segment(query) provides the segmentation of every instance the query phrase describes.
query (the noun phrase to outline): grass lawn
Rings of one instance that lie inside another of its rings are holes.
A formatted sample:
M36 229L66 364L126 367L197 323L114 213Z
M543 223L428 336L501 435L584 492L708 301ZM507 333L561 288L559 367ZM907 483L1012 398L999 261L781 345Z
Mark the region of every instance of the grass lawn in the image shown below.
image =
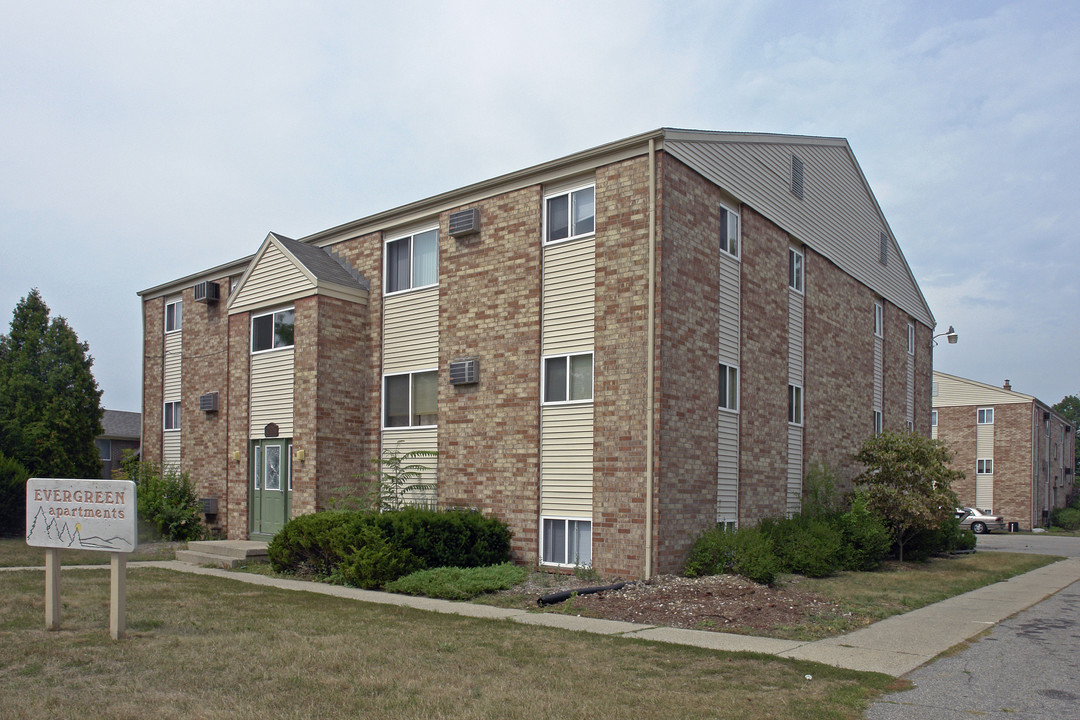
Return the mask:
M42 570L0 571L0 685L3 689L2 716L19 718L300 718L325 717L432 718L589 718L660 717L685 718L857 718L881 691L904 686L887 677L762 656L732 654L495 621L428 613L150 568L128 569L127 637L115 643L108 636L108 571L95 569L64 575L61 631L45 632Z
M45 548L28 546L23 538L2 538L0 542L0 567L43 567L45 563ZM186 547L186 543L148 543L137 546L135 552L128 554L128 561L174 560L176 549ZM61 565L108 565L110 561L110 554L106 552L74 550L63 550L61 557Z

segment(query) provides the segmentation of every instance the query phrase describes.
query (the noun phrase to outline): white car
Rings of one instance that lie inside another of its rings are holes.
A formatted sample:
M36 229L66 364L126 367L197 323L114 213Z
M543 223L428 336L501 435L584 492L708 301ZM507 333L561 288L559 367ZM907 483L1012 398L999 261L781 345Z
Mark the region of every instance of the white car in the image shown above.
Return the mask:
M970 528L974 534L988 533L992 531L1003 531L1007 528L1002 516L993 515L991 510L981 510L971 507L956 508L956 517L960 519L961 528Z

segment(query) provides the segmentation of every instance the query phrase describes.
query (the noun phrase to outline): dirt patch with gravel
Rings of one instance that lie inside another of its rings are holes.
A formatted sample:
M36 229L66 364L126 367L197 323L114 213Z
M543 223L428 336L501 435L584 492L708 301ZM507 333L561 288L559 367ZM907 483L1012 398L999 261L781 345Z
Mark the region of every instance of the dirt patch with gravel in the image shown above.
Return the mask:
M801 625L840 616L842 612L838 605L812 592L800 588L799 578L795 577L781 586L773 587L758 584L737 576L724 575L695 578L661 574L648 582L629 583L623 589L576 595L561 603L547 606L547 612L558 612L651 625L725 632L756 632ZM525 602L531 597L533 604L540 596L560 591L606 584L602 582L589 583L572 576L557 578L532 577L525 583L502 593Z

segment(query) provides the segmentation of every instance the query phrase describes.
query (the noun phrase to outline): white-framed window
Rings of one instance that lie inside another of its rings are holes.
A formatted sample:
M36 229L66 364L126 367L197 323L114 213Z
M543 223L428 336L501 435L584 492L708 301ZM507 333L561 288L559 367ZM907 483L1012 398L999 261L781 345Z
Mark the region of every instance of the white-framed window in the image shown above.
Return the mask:
M383 411L383 428L429 427L437 425L437 370L426 370L384 376Z
M977 459L977 474L993 474L993 459Z
M543 400L544 404L591 401L593 397L593 353L580 353L545 357L543 363Z
M181 403L178 401L164 403L163 422L163 429L167 431L179 430L181 426Z
M788 420L789 424L802 425L803 421L803 387L789 384L789 395Z
M294 325L295 315L293 307L253 316L251 323L251 349L253 353L290 347L294 346Z
M438 227L387 240L385 244L385 276L384 295L438 285L439 278L439 264Z
M914 421L908 420L906 422L905 420L905 425L908 432L912 432L914 431L913 422Z
M568 518L543 517L542 522L542 550L541 557L544 564L575 566L592 566L591 544L592 526L591 520Z
M737 367L720 363L718 377L718 407L725 410L734 411L738 411L738 400L739 392L738 371Z
M111 441L107 439L96 439L95 443L99 452L99 458L103 461L111 461Z
M977 408L977 424L983 425L984 424L994 424L994 408L990 407L988 408Z
M551 243L585 236L595 232L595 184L580 187L545 197L544 208L544 243Z
M931 427L937 427L938 423L938 410L931 410Z
M873 410L873 431L875 435L881 434L883 429L882 420L882 412L878 410Z
M165 333L178 331L182 329L182 299L177 299L166 303L165 308Z
M728 208L721 206L720 211L720 242L721 250L737 258L740 256L740 225L738 213Z
M913 323L909 322L907 326L907 342L908 354L915 355L915 327Z
M875 301L874 306L874 333L875 337L883 337L883 304L879 301Z
M797 292L804 293L804 258L803 253L793 248L789 247L789 287Z

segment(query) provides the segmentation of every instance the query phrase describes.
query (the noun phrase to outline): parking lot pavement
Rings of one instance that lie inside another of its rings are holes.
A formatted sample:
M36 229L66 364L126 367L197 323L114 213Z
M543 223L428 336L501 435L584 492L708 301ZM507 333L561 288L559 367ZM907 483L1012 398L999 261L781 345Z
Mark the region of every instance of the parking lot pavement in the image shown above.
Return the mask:
M941 658L906 675L915 685L914 689L885 696L873 705L865 716L869 720L938 720L942 718L970 717L1036 720L1077 717L1080 690L1076 683L1078 664L1074 651L1080 639L1080 582L1076 582L1054 595L994 627L988 634L954 655Z
M1044 533L991 533L978 536L977 545L978 550L1022 552L1070 557L1080 557L1080 537L1067 537L1051 535Z

